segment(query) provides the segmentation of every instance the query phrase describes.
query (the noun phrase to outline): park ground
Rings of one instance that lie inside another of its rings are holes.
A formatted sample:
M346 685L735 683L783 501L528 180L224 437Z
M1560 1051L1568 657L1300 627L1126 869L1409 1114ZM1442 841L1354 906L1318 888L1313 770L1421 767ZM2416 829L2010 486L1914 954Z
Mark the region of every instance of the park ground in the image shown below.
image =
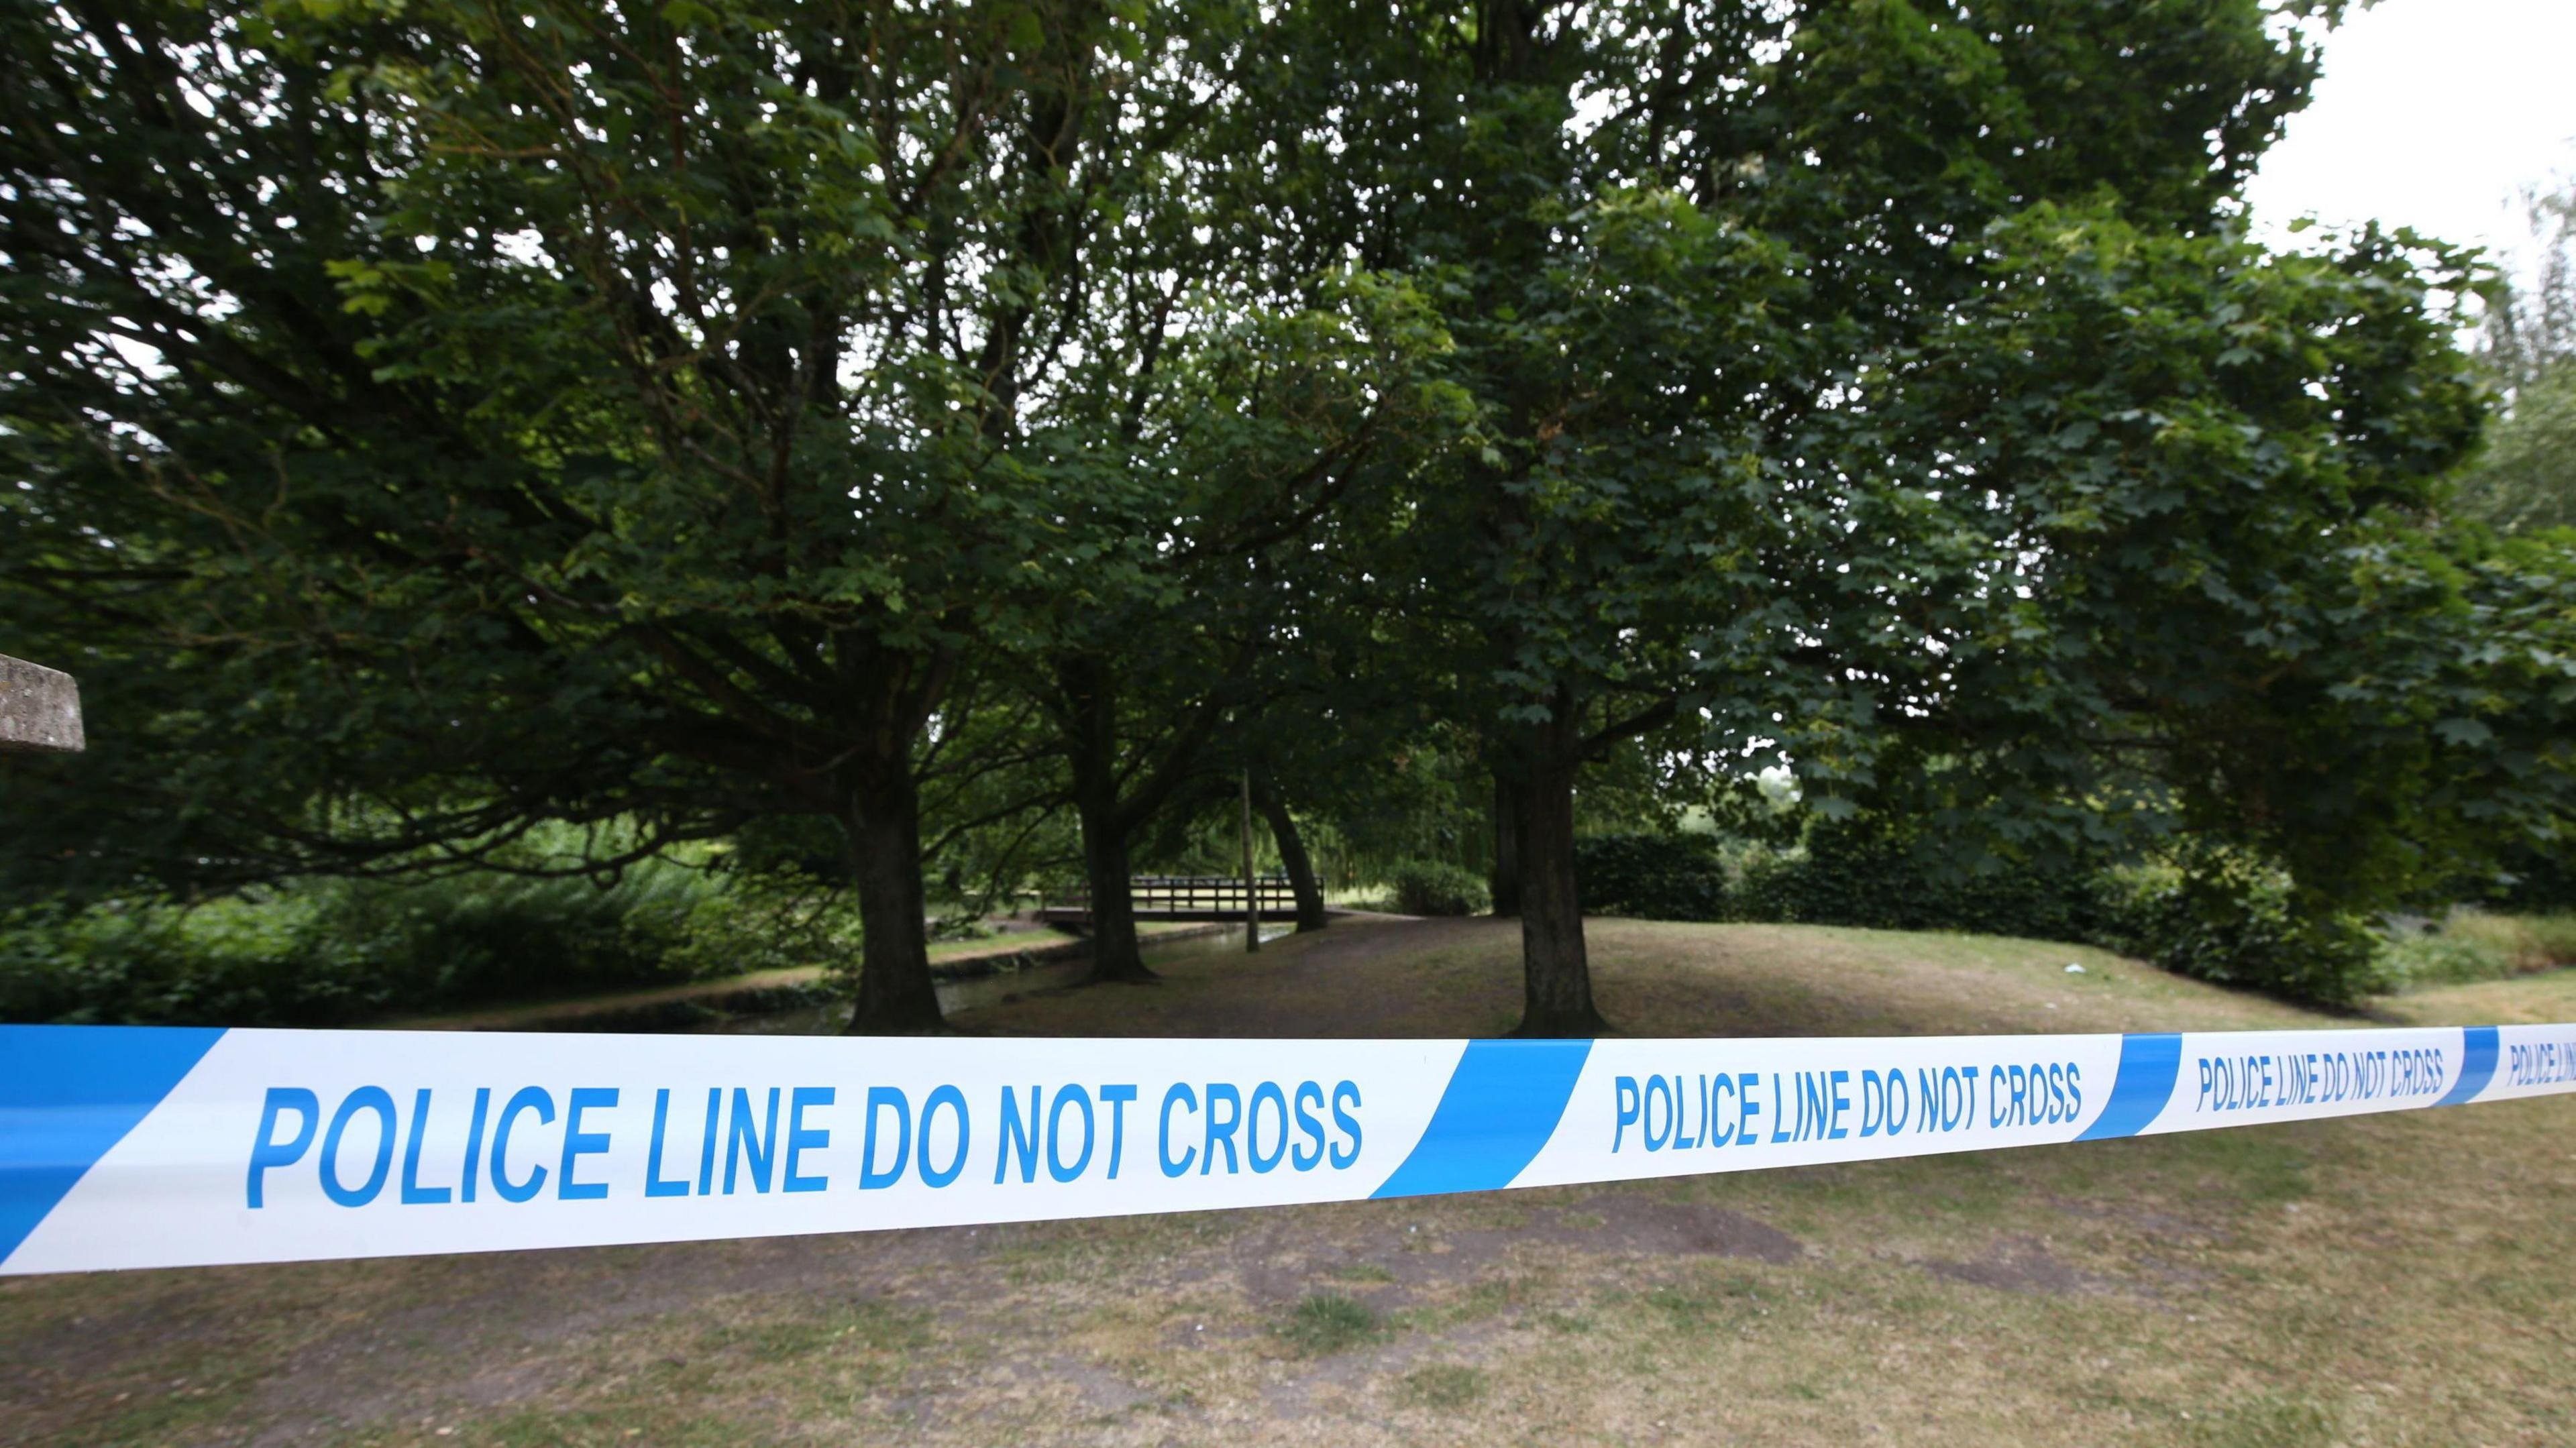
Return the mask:
M0 1290L0 1442L108 1444L658 1445L881 1444L2183 1444L2210 1448L2576 1444L2576 1100L2556 1099L2093 1144L1635 1184L1264 1211L669 1246L7 1280ZM1834 929L1597 922L1591 933L1602 1008L1629 1031L1664 1036L2263 1028L2352 1023L2178 979L2096 950L2027 941ZM1372 922L1171 966L1162 985L1037 992L964 1017L961 1027L1000 1034L1463 1035L1507 1029L1518 1007L1515 927L1506 921ZM2381 1012L2390 1025L2576 1019L2576 971L2400 996Z

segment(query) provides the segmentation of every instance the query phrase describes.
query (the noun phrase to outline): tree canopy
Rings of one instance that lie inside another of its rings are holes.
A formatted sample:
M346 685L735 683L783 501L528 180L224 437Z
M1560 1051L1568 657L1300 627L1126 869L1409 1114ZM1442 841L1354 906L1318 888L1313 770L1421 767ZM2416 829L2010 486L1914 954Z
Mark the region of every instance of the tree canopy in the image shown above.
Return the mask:
M35 77L11 102L14 374L6 414L22 477L15 574L54 600L68 632L116 628L82 611L123 592L129 664L167 690L154 719L228 669L219 720L150 750L206 758L226 779L134 780L172 815L248 826L254 866L339 860L478 849L540 817L647 819L646 848L776 813L829 815L846 825L867 931L861 1019L899 1029L936 1021L923 959L918 779L927 730L973 650L1024 648L1093 624L1078 608L1173 588L1162 554L1214 550L1308 512L1362 436L1407 409L1406 358L1422 330L1402 289L1344 271L1287 287L1242 227L1196 224L1232 111L1248 107L1243 12L1004 8L502 7L460 4L374 8L145 7L131 22L20 6L13 33Z
M1810 811L1905 810L1956 856L2024 860L2134 826L2221 840L2281 864L2314 901L2388 902L2567 817L2576 622L2566 546L2444 523L2490 399L2454 336L2475 263L2427 239L2369 230L2277 255L2244 238L2241 186L2315 78L2317 1L1807 0L1803 3L838 4L774 10L744 1L58 6L19 0L0 14L23 79L0 103L1 564L14 623L93 691L94 756L6 780L13 879L215 886L306 871L416 870L487 861L541 821L616 824L620 844L585 869L790 818L832 821L865 922L857 1030L936 1026L924 935L926 847L1070 808L1095 897L1117 890L1138 834L1221 768L1261 773L1265 808L1369 795L1358 778L1431 740L1491 776L1525 941L1528 1032L1595 1031L1575 864L1576 793L1609 760L1744 793L1762 766L1794 768ZM1113 919L1106 973L1142 971Z
M2459 511L2507 531L2576 527L2576 186L2528 197L2530 255L2506 258L2510 271L2498 281L2482 327L2482 356L2505 405L2489 427L2486 449L2461 479Z

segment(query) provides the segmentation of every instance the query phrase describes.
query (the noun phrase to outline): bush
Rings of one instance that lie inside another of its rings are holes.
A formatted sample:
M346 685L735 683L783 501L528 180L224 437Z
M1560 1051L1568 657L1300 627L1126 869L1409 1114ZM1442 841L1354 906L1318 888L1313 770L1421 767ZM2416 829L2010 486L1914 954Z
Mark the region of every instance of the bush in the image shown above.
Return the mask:
M2301 900L2286 873L2240 853L2211 850L2182 865L2124 872L2112 876L2111 928L2101 943L2147 958L2176 973L2325 1005L2349 1006L2386 987L2379 938L2364 919Z
M2576 841L2562 841L2547 847L2527 843L2506 852L2502 860L2506 879L2496 903L2511 911L2561 913L2576 911Z
M2110 925L2099 861L2061 856L2020 862L1955 863L1938 855L1918 832L1867 819L1811 828L1804 851L1768 855L1752 861L1736 893L1739 918L1900 930L1942 930L2085 942L2099 939Z
M1726 872L1713 837L1701 835L1613 835L1578 839L1575 850L1579 897L1587 913L1662 920L1715 921L1729 918Z
M1953 865L1932 852L1919 830L1866 817L1811 827L1803 848L1778 852L1751 846L1735 871L1727 870L1724 845L1701 836L1616 836L1578 842L1578 866L1586 910L1651 918L1788 922L1902 930L1947 930L2096 944L2149 958L2177 973L2328 1005L2352 1005L2403 971L2465 969L2464 961L2411 960L2383 967L2381 942L2362 919L2299 898L2285 873L2224 851L2201 851L2190 866L2115 867L2098 858L2059 856L1979 868ZM2556 945L2576 959L2576 918ZM2525 930L2519 950L2544 953L2540 934Z
M604 888L585 879L474 875L411 884L313 881L189 907L154 901L108 902L79 911L22 910L0 920L0 1021L317 1026L509 1000L578 995L835 958L844 942L810 927L815 915L757 877L723 876L652 860Z
M383 972L363 968L369 942L352 942L344 957L319 966L305 957L312 912L308 906L276 907L263 902L224 901L186 912L165 904L109 901L82 911L22 909L0 921L0 1019L14 1022L291 1025L340 1023L382 1008L390 994Z
M1413 860L1399 863L1388 873L1387 881L1398 913L1427 916L1462 916L1480 913L1491 907L1487 882L1469 871L1444 862Z

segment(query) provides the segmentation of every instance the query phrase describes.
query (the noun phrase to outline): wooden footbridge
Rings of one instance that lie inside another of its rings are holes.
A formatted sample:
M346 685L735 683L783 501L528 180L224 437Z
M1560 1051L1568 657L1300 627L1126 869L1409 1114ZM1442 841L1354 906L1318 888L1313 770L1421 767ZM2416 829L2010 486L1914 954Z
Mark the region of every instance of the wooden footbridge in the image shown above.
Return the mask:
M1182 921L1227 922L1242 920L1255 902L1264 921L1292 920L1297 909L1293 889L1285 876L1259 877L1249 884L1240 877L1136 877L1130 881L1130 903L1137 921ZM1036 912L1036 918L1046 924L1079 932L1089 927L1092 906L1087 892Z

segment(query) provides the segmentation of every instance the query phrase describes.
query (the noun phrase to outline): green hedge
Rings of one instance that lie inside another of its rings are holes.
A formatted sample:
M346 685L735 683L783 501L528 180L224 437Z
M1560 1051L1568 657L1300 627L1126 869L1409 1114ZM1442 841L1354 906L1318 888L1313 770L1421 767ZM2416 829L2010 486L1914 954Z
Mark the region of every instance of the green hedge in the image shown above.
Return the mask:
M2182 865L2120 872L2105 878L2112 925L2100 943L2147 958L2176 973L2318 1004L2349 1007L2391 984L2381 962L2382 939L2362 917L2299 901L2288 878L2275 868L2233 853L2211 852Z
M1908 837L1860 827L1821 827L1811 830L1804 853L1759 857L1749 866L1739 890L1740 908L1750 918L1902 930L1947 930L2043 939L2092 941L2116 928L2101 886L2102 864L2090 860L2044 859L2003 867L1947 867Z
M1904 838L1859 828L1817 827L1802 849L1781 851L1724 842L1705 835L1618 835L1579 839L1576 852L1580 895L1587 912L1658 919L1836 924L1902 930L1952 930L2043 938L2087 940L2103 935L2111 925L2096 866L2060 863L1981 872L1945 870Z
M1665 920L1716 921L1731 919L1727 872L1714 837L1703 835L1613 835L1579 838L1575 846L1579 898L1587 913Z
M2099 860L2046 859L1986 870L1947 869L1906 835L1866 822L1811 828L1804 848L1780 851L1740 845L1731 865L1727 847L1704 836L1606 836L1577 842L1578 879L1586 911L1643 918L1825 924L1901 930L1947 930L2095 944L2148 958L2177 973L2316 1003L2347 1006L2388 985L2378 938L2362 919L2298 899L2286 876L2257 862L2221 851L2200 852L2183 864L2117 868Z
M1481 913L1490 907L1489 889L1485 880L1462 868L1440 861L1410 860L1399 863L1390 869L1385 880L1398 913L1423 916L1463 916Z
M773 899L757 877L725 876L656 861L629 870L607 889L584 879L467 876L417 884L310 882L187 908L160 902L109 902L75 912L30 908L0 918L0 1021L28 1022L322 1026L513 1000L567 997L792 964L825 963L856 943L853 923L844 942L820 938L809 916Z

